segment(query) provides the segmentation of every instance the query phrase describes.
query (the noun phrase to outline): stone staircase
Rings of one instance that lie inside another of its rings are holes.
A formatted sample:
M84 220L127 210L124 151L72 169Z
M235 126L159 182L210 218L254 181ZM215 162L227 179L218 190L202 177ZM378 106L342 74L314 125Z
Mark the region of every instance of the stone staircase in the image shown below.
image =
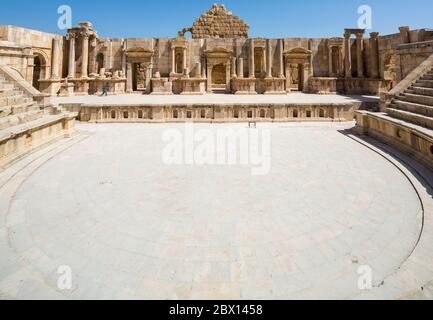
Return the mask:
M6 129L31 121L36 120L42 117L44 113L34 100L29 96L24 94L22 90L16 88L12 82L5 79L4 75L0 75L0 132Z
M433 68L414 83L401 94L392 99L390 105L386 110L389 116L421 126L429 129L433 129Z
M70 134L73 129L73 122L76 114L67 112L54 108L50 108L39 103L44 96L41 94L21 77L18 72L9 67L1 65L0 68L0 168L14 159L35 148L41 145L49 142L58 137Z
M388 93L384 93L381 97L381 112L357 111L355 114L357 122L356 131L362 134L366 134L391 145L410 155L413 159L417 160L433 170L433 54L432 54L395 87Z

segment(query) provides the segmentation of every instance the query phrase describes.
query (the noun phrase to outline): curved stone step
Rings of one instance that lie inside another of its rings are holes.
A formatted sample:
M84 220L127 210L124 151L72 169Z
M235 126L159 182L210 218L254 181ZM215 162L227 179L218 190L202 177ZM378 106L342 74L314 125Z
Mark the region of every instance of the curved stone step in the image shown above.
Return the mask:
M403 101L398 100L394 100L391 105L392 107L393 108L410 112L416 113L427 116L433 117L433 107L427 105L419 104Z
M390 116L395 118L398 119L406 121L431 129L433 129L433 118L422 115L419 114L406 111L393 108L387 108L387 112Z
M26 112L33 110L38 110L40 109L33 101L31 102L26 102L22 104L13 106L11 106L12 112L12 114L18 114Z
M421 87L413 86L408 90L408 93L412 93L420 95L433 96L433 88L427 88Z
M398 97L397 100L399 100L416 103L418 104L422 104L426 105L433 106L433 97L431 96L420 95L411 93L404 93L404 94Z
M418 87L422 87L433 88L433 80L419 80L417 81L416 81L414 85Z
M16 115L11 115L4 117L0 118L0 130L4 130L16 126L24 124L28 122L34 121L39 119L43 117L44 113L42 110L32 110Z
M433 80L433 75L425 74L427 75L422 76L421 79L424 80Z

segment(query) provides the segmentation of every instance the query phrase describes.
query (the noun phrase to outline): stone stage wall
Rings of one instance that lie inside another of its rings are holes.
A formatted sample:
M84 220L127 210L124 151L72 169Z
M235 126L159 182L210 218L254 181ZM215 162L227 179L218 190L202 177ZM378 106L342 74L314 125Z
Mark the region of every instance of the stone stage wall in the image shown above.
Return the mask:
M156 122L183 122L187 121L211 123L226 122L280 122L301 121L305 122L324 121L353 121L355 111L361 109L373 110L378 108L377 102L352 102L348 103L322 104L244 104L210 104L166 105L162 106L145 104L139 105L123 105L119 104L113 105L67 104L61 104L62 108L72 112L77 112L79 121L106 123L116 123L141 122L145 123Z

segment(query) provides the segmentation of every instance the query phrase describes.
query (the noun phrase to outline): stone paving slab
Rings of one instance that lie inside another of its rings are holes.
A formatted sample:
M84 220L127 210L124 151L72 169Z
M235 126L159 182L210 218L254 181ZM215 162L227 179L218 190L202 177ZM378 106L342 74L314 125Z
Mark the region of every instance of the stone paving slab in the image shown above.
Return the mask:
M344 104L356 102L379 102L379 98L372 96L356 96L334 95L304 94L305 93L292 93L285 95L240 95L218 94L210 94L195 96L172 95L166 96L135 94L127 94L103 97L92 95L88 96L58 97L52 98L53 104L69 104L76 103L94 105L138 105L142 104L151 105L165 105L188 104L255 104L259 103L268 104L295 104L299 105L306 104Z
M290 124L259 124L258 128L271 131L271 171L265 176L253 176L249 166L167 165L162 162L163 135L166 130L185 129L181 124L146 125L78 124L78 129L89 137L81 141L69 141L30 155L0 173L0 208L8 208L0 212L0 298L39 299L302 299L400 298L412 292L410 298L428 298L428 294L419 294L420 283L428 290L431 279L431 231L425 228L419 243L423 214L426 221L431 221L431 198L408 172L403 172L386 158L344 134L354 123ZM374 288L370 291L359 291L359 266L371 266ZM69 266L72 271L72 289L63 291L57 287L59 266ZM243 128L245 124L201 125L197 129Z

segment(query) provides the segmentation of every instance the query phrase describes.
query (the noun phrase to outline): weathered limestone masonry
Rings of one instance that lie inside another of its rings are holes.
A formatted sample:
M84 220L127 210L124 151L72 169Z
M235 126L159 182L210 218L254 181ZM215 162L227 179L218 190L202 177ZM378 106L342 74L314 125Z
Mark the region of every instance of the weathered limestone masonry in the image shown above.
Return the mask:
M357 125L356 130L360 133L369 135L392 145L409 154L416 159L433 169L433 39L424 35L415 42L409 43L411 36L407 28L401 28L401 35L403 43L398 47L398 59L405 62L401 64L403 70L402 74L408 75L389 92L381 94L381 113L375 113L364 111L356 112Z
M110 95L137 93L160 95L202 95L208 93L221 93L242 95L269 94L286 94L293 92L328 94L360 94L377 95L386 93L393 88L425 60L426 56L423 52L425 43L433 39L433 32L425 29L411 30L407 27L401 27L399 33L384 36L372 31L368 36L363 29L345 29L342 37L324 38L292 38L278 39L248 38L249 26L241 19L230 12L222 5L213 5L211 9L199 17L190 28L182 29L176 38L141 39L133 38L124 39L100 38L90 22L84 22L69 30L65 36L54 35L10 26L0 27L0 64L11 66L37 89L49 96L100 95L105 87ZM165 112L167 122L176 119L175 110ZM237 120L236 113L232 110L225 115L227 121ZM269 117L277 121L281 113L272 111ZM325 114L333 114L333 106L327 106ZM180 114L187 118L188 112L185 107ZM287 114L280 119L293 118ZM186 33L191 33L191 38L185 37ZM306 110L299 110L301 114L306 114ZM210 113L217 116L218 110ZM82 118L94 117L90 114Z
M71 113L41 105L45 100L39 98L44 97L21 76L18 71L8 66L0 65L0 168L25 153L57 138L70 135L73 131L73 126L77 113Z
M109 94L140 92L147 94L203 94L211 92L220 92L238 94L284 94L294 91L313 93L377 94L388 90L406 76L412 66L416 67L421 61L410 61L400 54L399 46L405 41L411 43L430 38L432 33L423 29L411 31L403 26L400 33L384 37L373 31L367 38L363 29L346 29L343 37L311 39L305 38L265 39L248 37L249 26L241 19L230 12L222 5L215 5L196 20L192 27L183 29L176 38L146 39L121 39L99 38L91 23L85 22L69 30L65 37L8 26L0 27L0 63L14 67L29 81L43 92L52 95L77 95L100 94L104 86L109 87ZM184 37L190 31L192 38Z
M140 123L183 122L188 121L213 123L230 122L245 122L249 121L260 122L286 122L319 121L323 122L328 121L349 121L353 120L355 110L360 109L362 102L349 102L351 103L317 104L296 104L298 105L277 103L269 104L252 104L248 103L224 104L204 104L184 105L180 104L172 105L168 104L163 106L159 105L118 104L114 105L88 104L66 104L61 106L69 110L79 112L79 121L84 121L98 123L112 123L125 122Z

